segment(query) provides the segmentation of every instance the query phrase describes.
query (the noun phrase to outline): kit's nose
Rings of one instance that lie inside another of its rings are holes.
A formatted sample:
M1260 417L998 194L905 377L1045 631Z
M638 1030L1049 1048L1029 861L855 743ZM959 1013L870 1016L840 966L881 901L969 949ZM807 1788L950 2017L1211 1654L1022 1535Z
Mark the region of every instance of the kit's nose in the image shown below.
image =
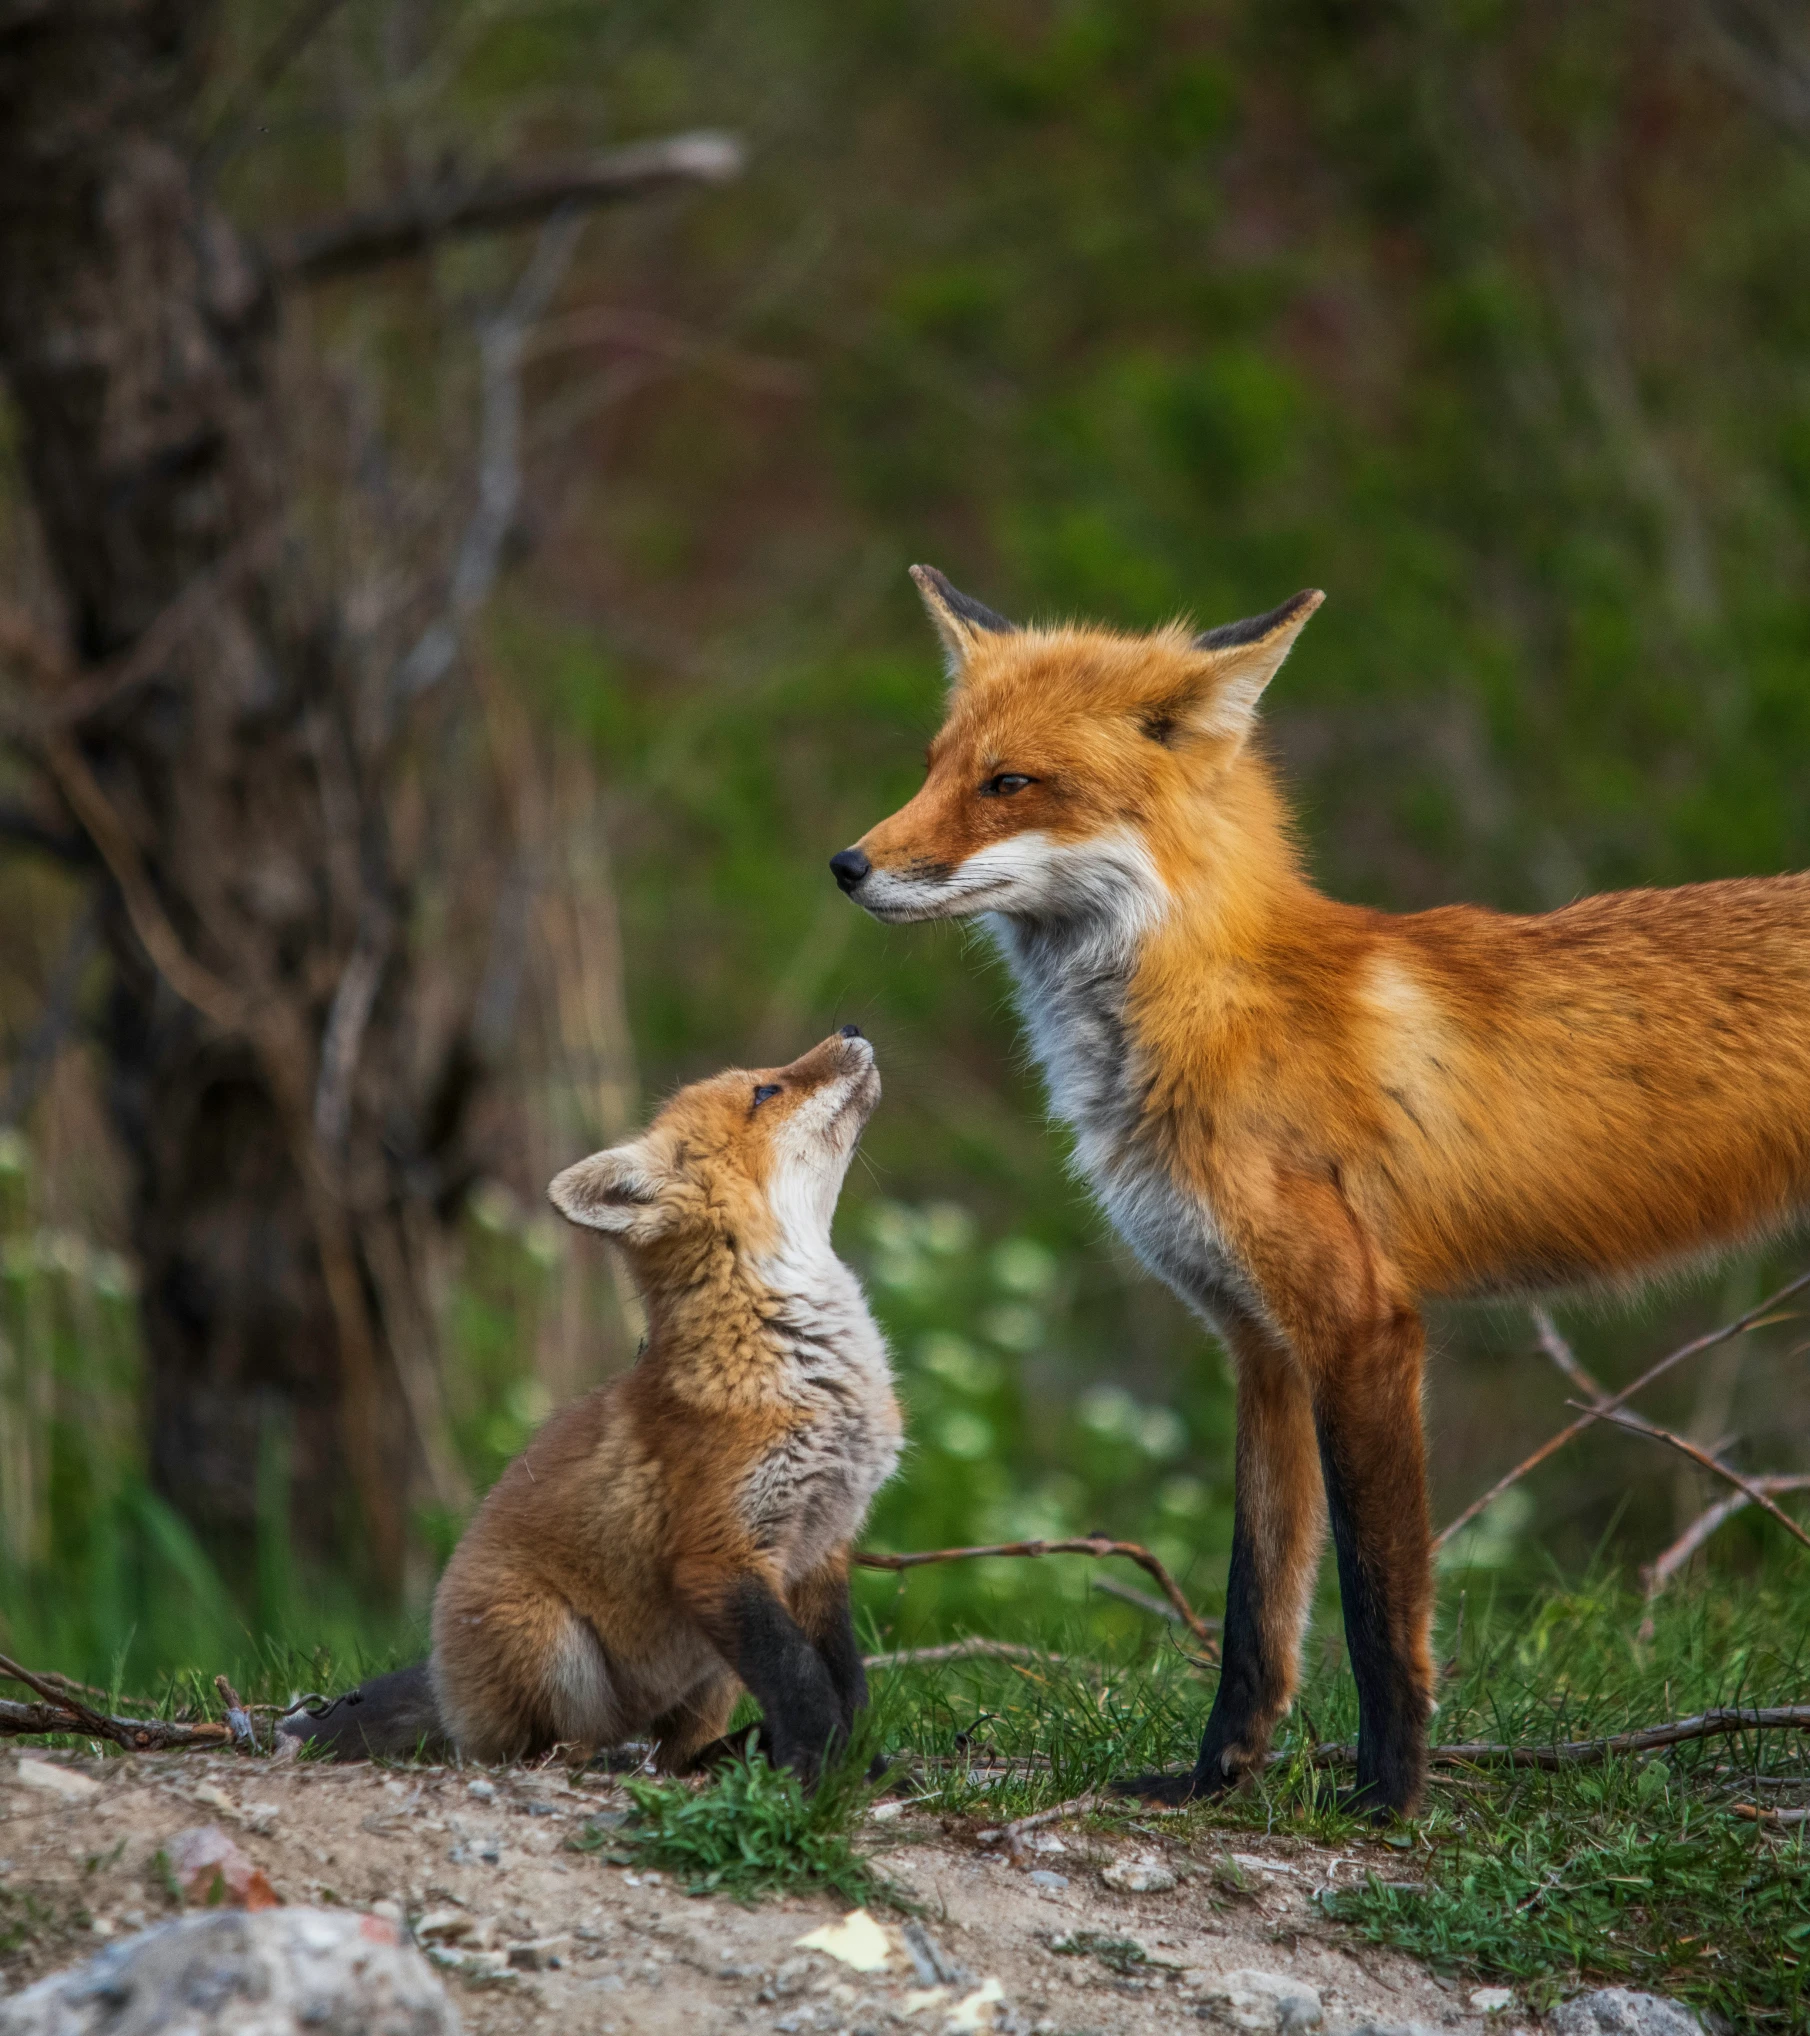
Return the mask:
M871 868L870 860L860 848L848 848L839 852L830 859L830 868L840 888L846 893L852 893L868 875Z
M839 1030L840 1036L846 1039L854 1039L863 1037L861 1029L857 1024L844 1024Z

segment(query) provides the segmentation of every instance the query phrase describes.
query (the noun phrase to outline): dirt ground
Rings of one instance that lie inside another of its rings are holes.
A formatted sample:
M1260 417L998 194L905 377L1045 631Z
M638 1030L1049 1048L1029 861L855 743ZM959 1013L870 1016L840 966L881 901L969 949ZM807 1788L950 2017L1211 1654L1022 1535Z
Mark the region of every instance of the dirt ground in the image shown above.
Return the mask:
M366 1908L407 1924L445 1973L468 2029L477 2032L764 2032L998 2029L1036 2036L1256 2023L1215 1995L1226 1974L1253 1969L1317 1989L1327 2033L1373 2023L1416 2023L1469 2036L1533 2026L1510 2005L1486 2018L1461 1990L1396 1956L1342 1943L1311 1897L1367 1872L1412 1879L1413 1859L1378 1843L1339 1854L1284 1838L1212 1833L1185 1849L1152 1821L1148 1834L1099 1841L1064 1825L1017 1867L929 1812L885 1803L869 1828L885 1872L921 1905L921 1930L878 1908L891 1954L885 1969L865 1972L797 1942L843 1914L835 1898L783 1898L745 1907L570 1849L587 1820L624 1807L619 1787L605 1775L570 1782L563 1770L377 1769L177 1755L54 1763L71 1781L20 1775L21 1756L0 1754L0 1948L0 1992L19 1987L177 1910L161 1854L183 1829L217 1824L259 1865L281 1901ZM1055 1950L1080 1932L1133 1943L1131 1949ZM1113 1869L1119 1882L1177 1879L1163 1891L1132 1892L1102 1878Z

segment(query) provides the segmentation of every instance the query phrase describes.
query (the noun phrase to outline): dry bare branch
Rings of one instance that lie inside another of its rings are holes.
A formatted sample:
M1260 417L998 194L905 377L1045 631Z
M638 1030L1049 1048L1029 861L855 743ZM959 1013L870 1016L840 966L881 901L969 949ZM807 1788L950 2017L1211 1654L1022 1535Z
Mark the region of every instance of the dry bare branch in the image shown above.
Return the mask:
M1092 1590L1121 1601L1149 1615L1170 1622L1179 1623L1180 1616L1172 1605L1108 1576L1096 1576L1090 1580Z
M1684 1532L1644 1570L1648 1603L1660 1594L1673 1577L1727 1520L1754 1503L1747 1492L1736 1490L1704 1511ZM1752 1486L1771 1495L1810 1489L1810 1474L1771 1474L1751 1479Z
M1590 1410L1548 1439L1490 1487L1434 1536L1431 1546L1436 1551L1484 1512L1494 1501L1570 1441L1585 1432L1601 1416L1612 1411L1679 1364L1750 1329L1772 1313L1782 1303L1810 1286L1810 1273L1806 1271L1735 1320L1674 1349L1626 1387L1597 1400Z
M1586 1410L1590 1419L1601 1419L1628 1432L1661 1442L1683 1454L1713 1474L1723 1479L1764 1509L1806 1547L1810 1547L1810 1534L1786 1513L1760 1485L1732 1469L1705 1449L1672 1431L1628 1412L1599 1407Z
M1153 1578L1180 1619L1204 1646L1216 1651L1219 1622L1197 1614L1165 1566L1143 1545L1096 1536L1067 1539L1043 1540L898 1553L858 1552L851 1559L860 1566L897 1572L937 1563L994 1557L1037 1558L1053 1554L1079 1554L1094 1558L1121 1557L1137 1564Z
M587 208L639 198L663 189L698 183L724 183L740 175L744 158L740 143L727 134L700 131L629 145L580 162L545 165L517 175L454 180L388 204L325 220L274 238L266 247L271 266L287 280L311 283L386 264L424 250L443 238L495 231L538 221L565 207Z
M477 502L458 551L445 612L427 626L399 666L392 690L396 704L408 701L434 686L452 666L470 621L489 596L501 563L503 549L518 512L521 490L521 364L527 340L570 264L583 229L583 219L571 208L561 208L543 226L535 249L505 309L480 328L481 408Z

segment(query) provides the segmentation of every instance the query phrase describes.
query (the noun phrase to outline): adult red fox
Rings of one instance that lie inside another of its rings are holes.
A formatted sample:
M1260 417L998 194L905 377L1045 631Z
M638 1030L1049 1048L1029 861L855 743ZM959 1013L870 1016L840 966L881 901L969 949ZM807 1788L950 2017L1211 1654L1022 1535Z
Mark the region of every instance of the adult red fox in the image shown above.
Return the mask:
M648 1342L633 1369L551 1417L493 1488L453 1554L435 1595L432 1661L373 1680L316 1715L285 1720L284 1732L352 1756L411 1753L426 1740L484 1762L534 1754L562 1741L602 1748L649 1736L662 1771L679 1772L713 1749L744 1686L761 1701L772 1757L812 1778L865 1701L865 1677L850 1618L846 1550L900 1453L901 1427L884 1346L855 1277L830 1248L831 1217L859 1136L880 1095L873 1050L852 1025L785 1068L732 1071L682 1090L638 1139L570 1166L548 1190L563 1215L612 1238L626 1253L648 1307Z
M1413 1808L1425 1783L1432 1589L1421 1416L1422 1297L1615 1283L1788 1223L1810 1204L1810 878L1793 876L1602 896L1527 918L1462 905L1397 917L1328 900L1306 880L1278 783L1252 738L1259 698L1323 596L1307 590L1267 614L1192 636L1177 625L1144 637L1079 626L1017 629L922 566L913 573L946 650L952 690L921 791L830 865L843 890L886 923L986 915L1005 953L1054 1111L1074 1128L1077 1166L1142 1261L1219 1330L1238 1376L1235 1512L1221 1679L1193 1774L1130 1784L1171 1801L1224 1788L1260 1759L1294 1688L1301 1637L1329 1510L1360 1716L1356 1799L1380 1815Z

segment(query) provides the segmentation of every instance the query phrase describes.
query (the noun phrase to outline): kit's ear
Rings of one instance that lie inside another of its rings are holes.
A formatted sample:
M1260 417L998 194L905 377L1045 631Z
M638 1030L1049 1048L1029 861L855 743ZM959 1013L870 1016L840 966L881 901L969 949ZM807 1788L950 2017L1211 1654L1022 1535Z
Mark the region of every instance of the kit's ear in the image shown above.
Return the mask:
M1209 655L1206 677L1187 718L1195 732L1240 742L1249 731L1263 691L1288 654L1303 627L1325 598L1320 590L1308 588L1269 612L1206 631L1194 639L1194 648Z
M643 1142L637 1141L593 1154L562 1171L549 1185L548 1195L555 1208L571 1222L629 1242L650 1240L664 1228L668 1216L660 1197L660 1181L652 1156Z
M985 634L1014 634L1015 625L971 597L959 591L939 570L919 563L909 570L944 648L946 669L951 680L958 679L977 641Z

